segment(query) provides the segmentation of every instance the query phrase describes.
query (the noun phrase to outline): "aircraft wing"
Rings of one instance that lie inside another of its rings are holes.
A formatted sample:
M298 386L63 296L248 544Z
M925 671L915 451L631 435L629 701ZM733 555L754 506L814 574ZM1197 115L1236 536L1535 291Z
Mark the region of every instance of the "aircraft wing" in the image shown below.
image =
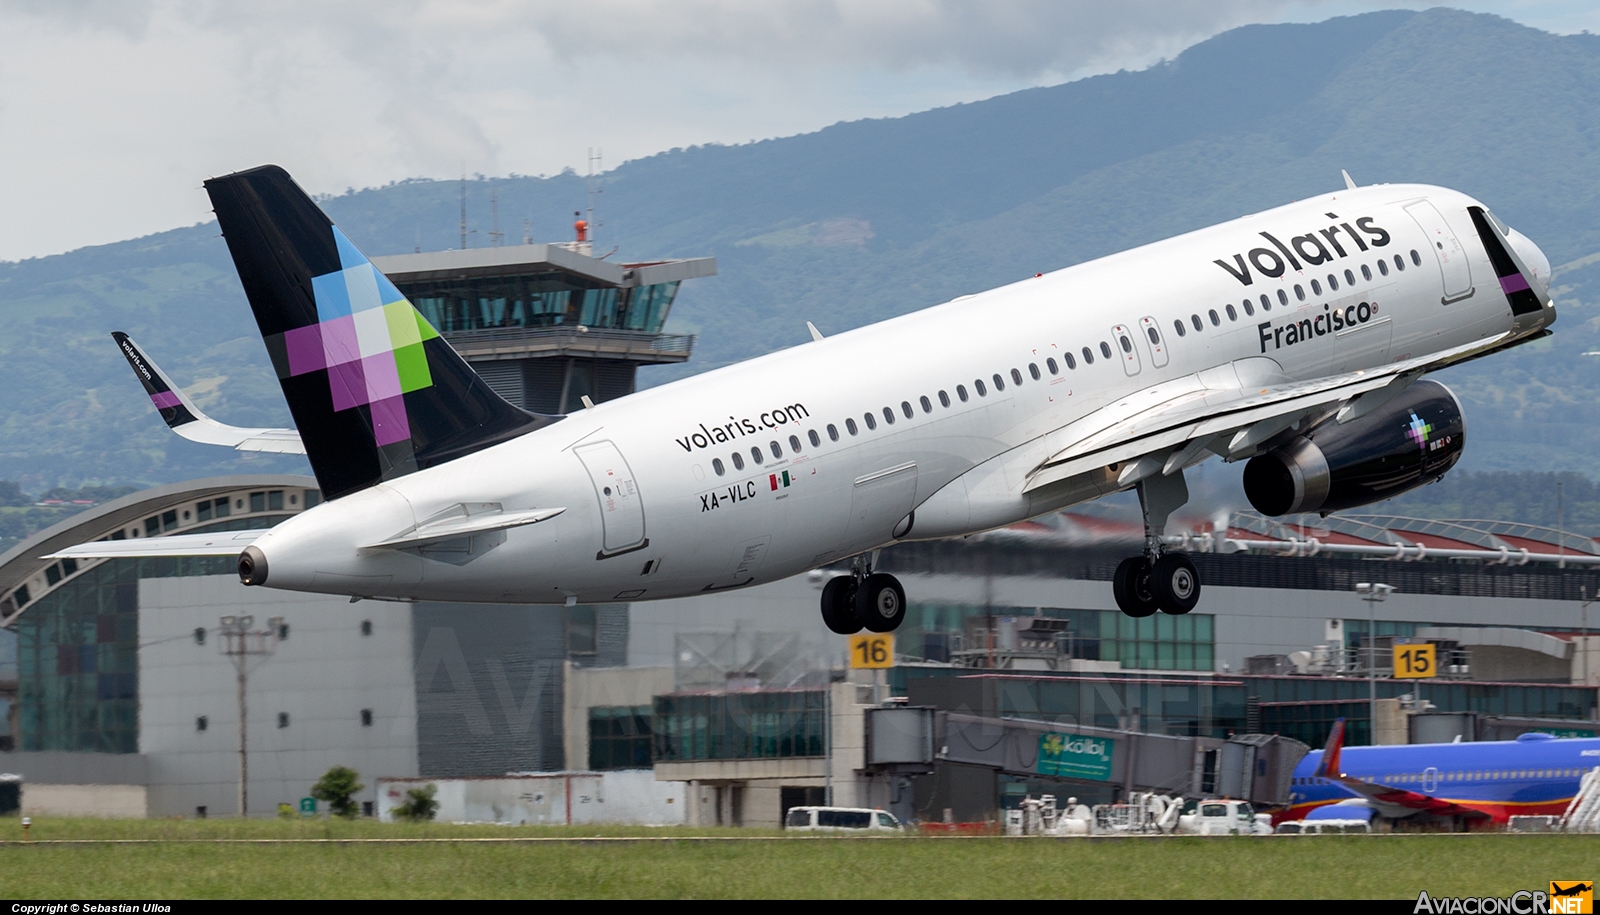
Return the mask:
M1361 417L1387 402L1425 372L1473 358L1519 342L1508 332L1469 344L1371 369L1300 382L1261 382L1251 359L1141 390L1049 435L1052 455L1033 471L1023 491L1032 491L1101 466L1119 465L1119 483L1127 486L1157 472L1169 474L1216 454L1235 459L1247 456L1304 417L1339 407L1340 423Z
M248 428L223 424L208 417L142 352L127 334L116 330L112 336L167 425L180 436L199 443L229 446L242 451L305 454L304 446L297 431L290 429Z
M1411 811L1419 811L1442 816L1462 816L1481 817L1487 815L1483 811L1421 793L1352 777L1344 774L1341 765L1341 753L1345 730L1344 718L1336 720L1318 767L1314 772L1315 777L1331 780L1379 805Z
M102 540L73 546L39 558L44 559L74 558L79 559L151 558L197 556L236 556L252 543L265 534L265 530L252 530L178 535L120 540Z

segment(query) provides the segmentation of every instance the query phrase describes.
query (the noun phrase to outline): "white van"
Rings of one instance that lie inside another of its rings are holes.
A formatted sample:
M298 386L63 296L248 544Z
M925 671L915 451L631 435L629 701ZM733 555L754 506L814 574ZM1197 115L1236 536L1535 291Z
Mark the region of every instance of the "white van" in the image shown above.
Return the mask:
M805 806L789 808L785 820L785 829L798 831L863 833L868 832L902 832L903 827L894 815L880 809Z

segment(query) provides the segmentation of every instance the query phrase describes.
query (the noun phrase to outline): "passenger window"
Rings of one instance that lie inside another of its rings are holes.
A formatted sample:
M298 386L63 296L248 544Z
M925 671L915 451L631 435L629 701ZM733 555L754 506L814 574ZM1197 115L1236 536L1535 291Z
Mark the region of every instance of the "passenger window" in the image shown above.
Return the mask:
M801 451L802 447L799 438L792 434L789 438L789 442L791 451L797 453Z
M1254 310L1252 302L1248 299L1242 301L1242 307L1246 316L1253 316Z
M1010 372L1014 384L1020 386L1022 382L1021 372L1017 369L1013 368Z
M1387 264L1382 258L1377 263L1377 267L1380 275L1387 276L1389 272Z
M1074 356L1069 352L1064 354L1064 360L1068 370L1075 369L1076 365Z
M752 446L751 451L752 460L754 464L759 465L763 463L764 459L762 449L758 446Z
M1393 259L1397 270L1403 272L1405 265L1402 255L1396 254Z
M1094 359L1092 351L1088 347L1084 347L1081 351L1085 365L1092 365Z
M1035 380L1041 380L1041 374L1037 364L1031 363L1028 365L1030 376Z
M1422 262L1419 253L1415 248L1410 251L1410 257L1412 261L1413 265L1420 266ZM1442 243L1439 243L1440 248L1442 249Z
M882 411L886 425L892 425L895 421L895 415L893 410L889 407L883 407Z
M1355 282L1354 275L1350 269L1345 269L1344 274L1346 285L1353 286Z
M735 451L731 456L732 462L736 470L744 470L744 461L742 455Z
M834 424L828 424L826 428L830 441L837 442L840 438L836 427Z
M845 422L847 432L852 436L858 435L858 427L853 419L847 418Z
M1192 314L1191 318L1191 322L1195 330L1198 332L1203 329L1203 323L1201 317L1197 314Z
M951 402L946 391L940 389L938 396L941 406L947 408L951 407Z
M1100 350L1105 358L1110 359L1112 356L1112 352L1108 343L1102 341L1099 345Z
M1174 323L1176 332L1181 337L1185 336L1186 334L1185 326L1181 319L1174 320Z
M1005 390L1005 384L1002 376L997 373L991 376L995 389L997 392Z
M913 418L913 409L908 401L902 401L901 408L903 415L908 419ZM925 396L922 400L925 410L932 409L927 406L928 402Z
M713 458L711 463L715 474L722 477L725 473L725 467L720 458Z
M1364 280L1369 282L1372 278L1370 267L1365 264L1361 264L1361 271Z
M1059 365L1053 357L1048 357L1046 363L1047 370L1053 375L1059 375Z
M926 414L932 412L932 405L930 400L926 395L920 396L920 404L924 413Z
M1336 291L1339 287L1337 277L1332 274L1328 274L1327 279L1330 291Z
M1213 326L1220 326L1220 319L1216 310L1211 308L1208 313L1209 318Z
M1279 304L1286 306L1288 302L1288 298L1284 289L1277 289L1277 296Z
M775 441L769 442L769 450L775 460L782 458L782 451L779 442Z
M1125 353L1132 353L1132 346L1131 341L1126 334L1119 336L1119 344Z
M957 385L956 389L958 397L961 402L967 402L969 398L964 385Z
M974 388L979 397L986 397L987 391L986 387L981 379L976 379L974 383Z
M1307 296L1304 289L1300 284L1295 284L1294 289L1297 300L1304 302Z
M813 447L820 447L820 438L817 432L813 429L808 431L808 437ZM832 437L836 440L837 438L836 434Z
M1233 305L1230 303L1224 307L1230 321L1237 321L1237 313Z
M870 412L864 414L864 421L868 430L871 431L876 429L876 420L874 415Z

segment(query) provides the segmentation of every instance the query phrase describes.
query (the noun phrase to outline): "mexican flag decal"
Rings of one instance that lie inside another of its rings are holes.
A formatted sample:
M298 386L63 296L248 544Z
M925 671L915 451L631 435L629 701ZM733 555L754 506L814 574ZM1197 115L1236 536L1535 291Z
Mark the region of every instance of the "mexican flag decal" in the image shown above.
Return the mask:
M779 474L769 474L769 483L772 491L776 491L782 488L788 488L791 484L791 478L788 471L784 471Z

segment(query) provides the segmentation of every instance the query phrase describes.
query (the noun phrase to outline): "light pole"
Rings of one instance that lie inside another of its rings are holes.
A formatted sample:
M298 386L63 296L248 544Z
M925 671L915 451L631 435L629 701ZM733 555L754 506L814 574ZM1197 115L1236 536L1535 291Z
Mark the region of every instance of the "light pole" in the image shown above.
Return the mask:
M1582 675L1581 681L1583 685L1588 685L1587 659L1589 648L1588 640L1587 609L1590 604L1600 599L1600 594L1595 598L1588 598L1586 586L1580 586L1580 593L1581 598L1580 611L1581 615Z
M223 651L235 664L237 677L239 778L238 793L238 810L241 817L248 816L248 770L247 755L246 702L248 663L250 656L270 657L275 651L283 618L277 617L269 618L267 630L251 630L254 620L252 615L229 616L220 617L220 631L223 637L221 645Z
M1356 592L1369 608L1369 628L1367 636L1369 652L1368 664L1369 670L1369 697L1370 703L1369 720L1370 740L1376 745L1376 657L1375 604L1384 601L1394 589L1389 584L1361 582L1355 585Z

